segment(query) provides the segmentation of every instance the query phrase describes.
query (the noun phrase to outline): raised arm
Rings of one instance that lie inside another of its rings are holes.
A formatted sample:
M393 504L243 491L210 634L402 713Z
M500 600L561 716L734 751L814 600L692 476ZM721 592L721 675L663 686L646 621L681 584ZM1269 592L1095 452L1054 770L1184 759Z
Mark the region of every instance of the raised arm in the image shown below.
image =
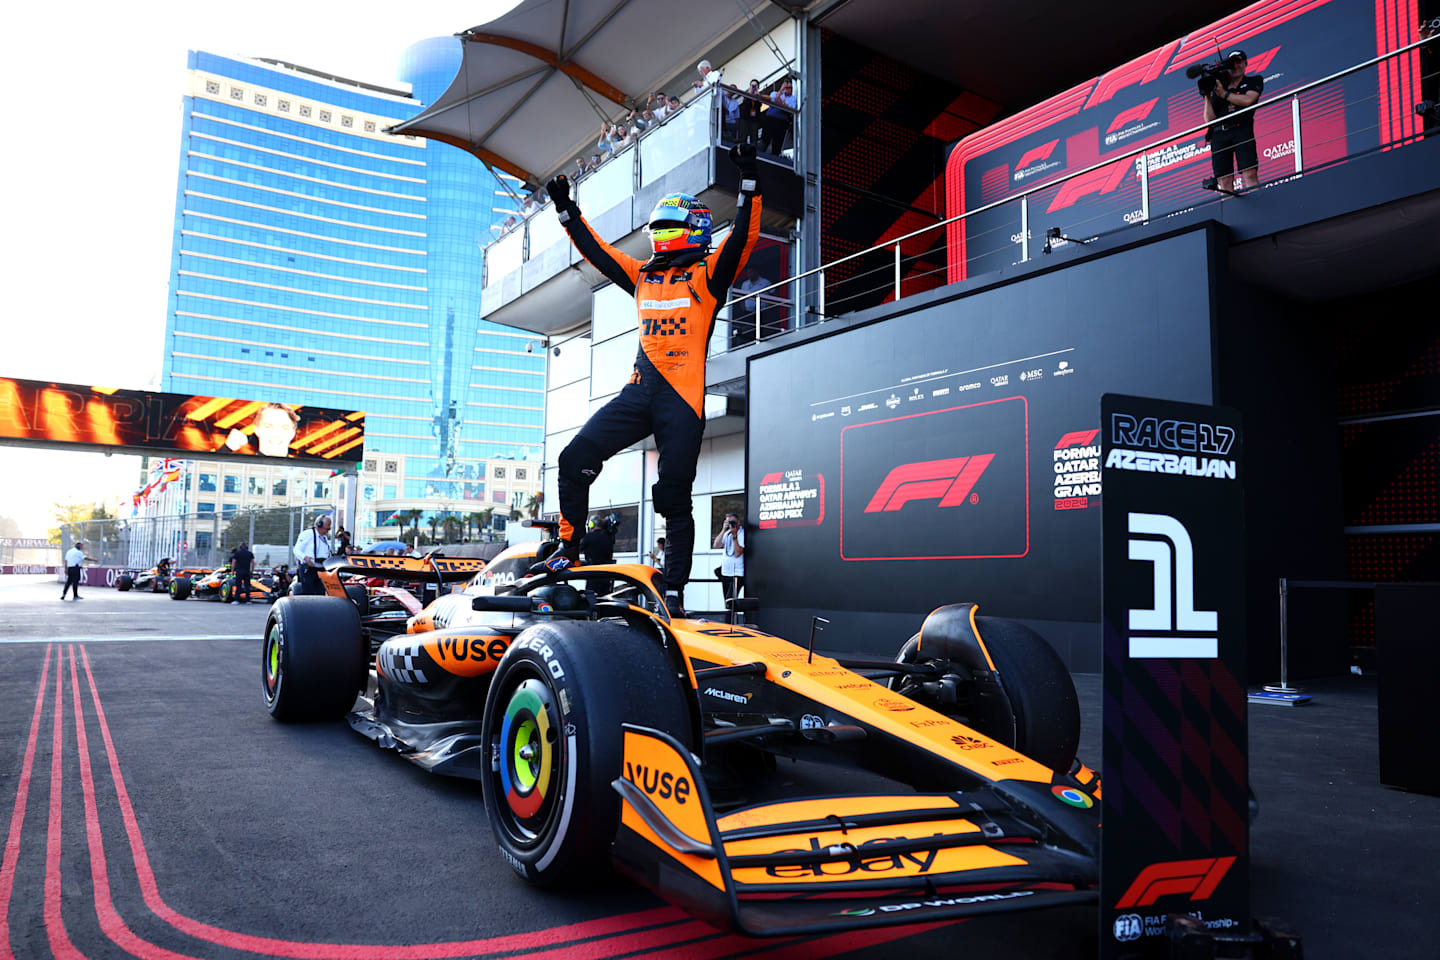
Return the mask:
M554 202L556 211L562 225L581 255L608 279L629 294L634 296L642 262L621 252L600 238L582 217L578 206L572 197L568 178L562 174L550 180L545 187Z
M761 204L757 175L758 165L754 144L741 144L731 148L730 158L740 171L740 192L737 198L738 210L733 229L722 244L715 258L709 281L710 293L718 300L722 300L752 251L758 238Z

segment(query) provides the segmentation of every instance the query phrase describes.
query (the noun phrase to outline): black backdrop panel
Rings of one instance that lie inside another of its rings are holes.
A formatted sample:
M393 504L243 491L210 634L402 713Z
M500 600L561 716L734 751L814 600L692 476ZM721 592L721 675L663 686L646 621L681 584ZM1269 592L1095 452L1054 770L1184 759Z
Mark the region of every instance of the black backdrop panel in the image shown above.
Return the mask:
M809 613L834 613L825 646L893 653L897 638L864 634L877 612L919 617L942 603L976 600L986 613L1038 621L1099 622L1099 449L1095 423L1101 393L1120 392L1202 403L1212 402L1209 233L1198 230L844 331L754 359L750 362L746 521L754 532L746 563L753 595L761 598L766 628L785 633L801 632Z

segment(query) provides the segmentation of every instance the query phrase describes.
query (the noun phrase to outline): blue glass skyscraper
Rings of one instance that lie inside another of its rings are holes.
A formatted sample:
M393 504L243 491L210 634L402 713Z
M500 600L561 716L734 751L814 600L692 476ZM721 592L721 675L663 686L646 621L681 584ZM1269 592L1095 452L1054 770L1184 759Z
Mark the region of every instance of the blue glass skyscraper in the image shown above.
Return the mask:
M541 458L545 353L526 351L534 335L479 321L482 245L491 239L499 181L470 155L441 143L387 135L385 128L415 114L448 84L460 62L460 41L450 36L415 43L402 56L401 77L413 94L331 77L301 68L191 51L185 100L162 386L168 390L365 410L367 423L364 513L409 508L463 512L497 506L485 461ZM505 497L516 493L507 477Z

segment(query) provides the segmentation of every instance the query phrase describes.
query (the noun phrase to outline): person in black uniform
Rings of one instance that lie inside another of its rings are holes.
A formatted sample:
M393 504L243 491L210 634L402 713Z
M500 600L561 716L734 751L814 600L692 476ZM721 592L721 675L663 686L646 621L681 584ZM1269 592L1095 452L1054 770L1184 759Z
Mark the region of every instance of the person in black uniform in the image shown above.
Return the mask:
M658 479L651 489L655 510L665 518L668 544L663 582L666 606L672 616L683 614L683 589L689 578L694 540L692 489L704 426L703 409L707 349L719 307L758 239L760 207L755 146L742 143L729 152L741 178L733 231L714 253L711 249L711 213L698 199L679 193L661 198L648 220L653 254L646 262L626 255L601 239L581 216L566 177L558 176L546 184L559 218L577 249L601 274L636 299L641 339L632 377L617 396L594 414L558 457L559 539L543 548L531 572L559 571L579 560L579 532L588 515L588 491L608 457L654 433L659 455Z
M231 571L235 581L235 602L248 603L250 599L254 557L246 542L241 542L231 554Z
M1227 121L1223 121L1211 127L1207 135L1211 145L1212 171L1219 189L1229 189L1237 166L1245 190L1258 188L1258 158L1254 130L1254 111ZM1260 99L1264 84L1262 75L1246 75L1247 58L1243 50L1235 49L1225 56L1231 70L1228 77L1216 80L1214 88L1206 98L1204 118L1207 122L1219 119L1253 105Z
M580 551L587 565L613 564L616 536L619 526L619 517L614 514L598 516L589 521L587 532L580 542ZM594 590L600 596L608 595L613 589L613 582L608 580L590 582Z

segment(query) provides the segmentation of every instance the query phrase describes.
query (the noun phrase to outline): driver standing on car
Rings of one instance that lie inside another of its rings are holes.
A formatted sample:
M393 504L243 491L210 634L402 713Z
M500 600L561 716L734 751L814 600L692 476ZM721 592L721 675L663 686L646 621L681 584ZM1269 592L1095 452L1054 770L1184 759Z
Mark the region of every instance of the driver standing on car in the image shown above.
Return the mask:
M757 241L761 213L755 146L745 143L732 148L729 156L741 174L734 228L716 252L711 251L711 211L695 197L674 193L661 199L648 219L653 254L646 262L624 254L600 238L583 218L563 174L549 181L547 187L560 220L579 252L605 277L636 300L640 332L639 350L632 375L619 394L593 415L559 455L557 480L561 517L557 545L540 554L532 572L559 571L579 560L580 537L588 514L588 491L609 457L653 433L658 450L658 480L651 489L655 510L665 518L669 549L663 579L666 605L672 615L683 614L683 589L689 578L695 532L691 494L704 427L703 410L707 349L718 310Z
M328 537L332 522L329 515L322 515L316 519L313 529L301 533L294 546L293 551L297 565L297 575L291 595L323 595L325 591L318 574L333 551Z

